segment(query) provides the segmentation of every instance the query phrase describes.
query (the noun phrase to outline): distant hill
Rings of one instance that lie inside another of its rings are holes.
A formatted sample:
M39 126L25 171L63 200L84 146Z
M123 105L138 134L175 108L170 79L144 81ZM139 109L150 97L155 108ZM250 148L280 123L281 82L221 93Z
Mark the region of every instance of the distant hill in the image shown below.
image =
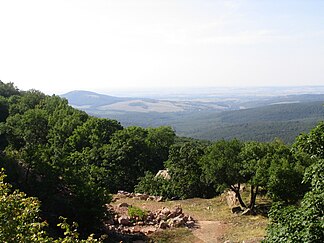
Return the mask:
M239 139L246 140L271 141L276 137L280 138L286 142L291 142L302 132L308 132L315 124L324 119L324 94L300 94L273 96L252 95L248 96L244 95L235 97L226 97L218 98L202 97L178 101L172 100L162 100L147 98L116 97L87 91L73 91L61 96L68 99L69 103L76 108L83 110L92 115L100 117L106 117L118 120L125 126L130 126L134 125L146 127L154 127L164 125L170 125L175 129L178 135L208 140L227 139L231 139L235 137Z
M208 110L227 110L232 108L229 104L223 104L223 102L210 102L188 101L178 101L162 100L147 98L138 98L118 97L95 93L96 92L82 91L72 91L60 96L66 98L73 107L84 110L89 113L101 115L106 114L122 112L136 112L143 113L156 112L160 113L177 112L191 111Z
M77 91L72 91L62 95L62 97L66 98L68 100L71 105L75 106L94 107L98 107L98 106L111 104L122 101L127 100L127 98L123 98L106 95L88 91L84 91L80 90L81 91L75 90Z

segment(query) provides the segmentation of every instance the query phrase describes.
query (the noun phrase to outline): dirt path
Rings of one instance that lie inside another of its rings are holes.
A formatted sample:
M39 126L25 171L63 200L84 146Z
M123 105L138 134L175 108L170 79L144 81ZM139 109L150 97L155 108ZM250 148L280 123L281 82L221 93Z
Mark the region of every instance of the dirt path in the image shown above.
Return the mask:
M198 221L197 224L197 229L193 230L193 235L201 240L199 243L201 242L208 243L219 243L224 242L224 241L223 237L226 231L228 226L222 222L220 221Z

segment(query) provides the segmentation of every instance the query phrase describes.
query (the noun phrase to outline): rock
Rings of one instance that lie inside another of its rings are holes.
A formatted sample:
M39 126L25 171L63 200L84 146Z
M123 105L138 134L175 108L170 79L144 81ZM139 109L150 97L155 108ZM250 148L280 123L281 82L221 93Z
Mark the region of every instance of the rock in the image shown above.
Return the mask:
M159 170L155 176L156 177L154 178L161 177L167 180L170 180L171 178L168 172L168 170Z
M167 208L163 208L160 213L161 214L166 215L166 216L170 214L170 210Z
M195 223L194 221L189 221L189 219L186 223L186 226L190 228L194 227Z
M156 197L155 199L155 196L150 196L145 200L150 201L155 201Z
M169 227L167 226L169 226L167 222L163 221L161 221L159 225L160 230L161 229L165 229Z
M129 207L130 205L128 203L124 202L122 204L121 202L118 206L118 208L125 207Z
M226 200L229 207L232 208L236 206L238 206L238 200L236 196L235 192L231 191L228 191L226 196Z
M144 224L144 222L142 221L138 221L136 224L140 226L143 226Z
M130 220L128 216L122 216L118 218L118 222L121 226L122 225L126 226L130 224Z
M160 202L164 199L163 198L162 196L156 196L155 199L155 201Z
M182 214L182 208L180 206L176 206L176 208L175 206L171 212L173 218L174 217L181 215L179 214Z
M242 212L242 211L241 207L238 206L236 207L231 208L232 213L236 213L235 214Z
M146 227L142 229L141 228L141 232L146 235L151 234L157 231L157 230L158 229L153 226L148 226L150 227Z
M181 216L177 216L177 217L169 219L168 222L168 223L170 227L179 227L184 225L184 221L182 217Z
M147 200L149 196L150 195L144 194L143 194L140 196L141 200Z
M131 228L130 231L132 233L140 233L141 231L141 227L139 226L135 226Z

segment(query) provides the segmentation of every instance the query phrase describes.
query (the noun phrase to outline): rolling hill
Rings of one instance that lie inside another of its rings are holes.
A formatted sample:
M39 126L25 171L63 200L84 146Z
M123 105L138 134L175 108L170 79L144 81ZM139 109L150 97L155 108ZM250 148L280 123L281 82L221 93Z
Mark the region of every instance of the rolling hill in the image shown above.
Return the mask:
M147 98L133 98L109 96L86 91L73 91L61 96L68 99L71 105L92 115L100 117L106 117L120 121L123 126L133 126L154 127L164 125L172 126L178 135L207 140L229 139L236 138L243 140L271 141L275 138L279 138L286 142L291 143L300 133L309 131L315 124L324 119L324 95L318 94L307 94L291 95L248 97L244 96L234 99L230 97L217 98L206 101L190 99L178 101L172 100L162 100Z

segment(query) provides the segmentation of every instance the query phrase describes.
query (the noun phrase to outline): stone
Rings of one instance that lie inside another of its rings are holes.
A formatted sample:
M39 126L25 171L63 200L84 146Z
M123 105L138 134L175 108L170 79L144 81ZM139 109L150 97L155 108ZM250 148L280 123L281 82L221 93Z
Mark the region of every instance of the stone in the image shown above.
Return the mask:
M163 208L160 213L167 216L168 215L170 214L170 210L167 208Z
M157 228L153 226L149 226L144 228L140 231L146 235L151 234L157 231Z
M163 221L162 220L159 224L159 228L161 229L165 229L169 227L167 226L169 226L167 222Z
M164 199L163 198L162 196L156 196L155 199L155 201L160 202Z
M182 214L182 208L180 206L176 206L176 208L175 206L171 212L173 214L175 215L173 216L177 216L181 214Z
M150 195L145 194L141 194L143 195L140 195L141 200L147 200L149 196Z
M179 227L184 225L184 221L182 217L181 216L177 216L177 217L169 219L168 222L168 223L170 227Z
M118 203L118 208L125 207L129 207L130 205L128 203L124 202L119 204Z
M150 201L155 201L155 196L150 196L145 200Z
M159 170L155 176L155 178L160 177L161 177L166 180L170 180L171 178L168 172L168 170Z
M195 222L193 221L189 221L189 219L186 223L186 226L190 228L193 228L195 224Z
M229 207L232 208L236 206L238 206L239 202L238 204L238 200L236 196L235 192L231 191L228 191L226 196L226 200Z
M118 218L118 222L121 226L122 225L126 226L130 224L130 220L128 216L122 216Z

